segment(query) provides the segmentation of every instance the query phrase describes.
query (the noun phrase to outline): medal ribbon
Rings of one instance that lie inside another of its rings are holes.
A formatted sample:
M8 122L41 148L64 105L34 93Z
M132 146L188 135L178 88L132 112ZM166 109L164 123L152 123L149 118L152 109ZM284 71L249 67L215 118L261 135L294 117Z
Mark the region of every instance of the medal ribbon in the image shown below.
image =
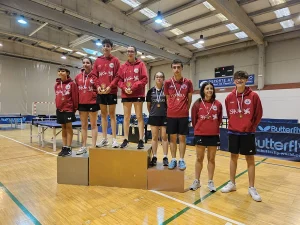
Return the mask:
M172 79L171 79L176 92L177 97L179 97L180 91L181 93L182 86L181 84L180 89L178 92L177 89L173 80L173 76ZM184 84L184 80L183 78L183 82Z
M239 102L238 97L237 90L236 92L236 97L238 105L238 112L240 113L244 112L242 111L243 109L242 107L244 98L244 93L242 93L242 99L241 103Z
M205 104L202 98L201 99L201 100L207 112L208 113L204 116L207 117L210 113L210 112L213 107L215 102L213 102L209 110L208 109Z

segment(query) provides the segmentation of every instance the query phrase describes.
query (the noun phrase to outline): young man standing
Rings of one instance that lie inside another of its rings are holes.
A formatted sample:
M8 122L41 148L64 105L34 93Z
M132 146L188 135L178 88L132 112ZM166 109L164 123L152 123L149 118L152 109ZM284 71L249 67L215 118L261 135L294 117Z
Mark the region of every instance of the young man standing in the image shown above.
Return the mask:
M117 73L119 69L120 65L119 59L111 55L111 52L113 45L112 41L108 39L104 39L102 42L102 47L103 55L97 58L94 64L93 70L93 74L98 77L96 83L98 93L97 98L97 104L100 104L101 116L101 121L103 137L101 141L95 146L100 147L109 145L107 138L107 131L108 121L107 122L108 111L110 116L112 131L112 147L115 148L119 147L116 138L116 115L115 111L117 102L117 90L118 78Z
M255 174L255 164L254 155L256 154L255 133L257 127L262 117L263 111L259 96L248 87L245 86L248 79L248 74L243 71L237 71L234 75L234 81L236 88L229 94L225 100L225 104L229 123L228 129L229 139L229 152L231 153L230 166L230 180L225 187L221 188L221 192L226 193L236 190L235 175L236 177L237 162L240 154L245 155L246 161L247 160L249 184L248 192L255 201L263 201L254 186Z
M189 121L189 109L192 101L193 85L189 79L183 78L182 74L183 66L182 62L176 59L172 62L171 67L173 71L174 76L166 81L165 84L164 92L167 99L167 132L170 136L170 147L172 158L169 164L168 169L174 169L177 165L176 155L177 149L177 135L179 135L179 146L180 158L178 164L178 168L181 170L186 170L186 165L184 159L185 152L186 148L186 136L189 131L188 125Z

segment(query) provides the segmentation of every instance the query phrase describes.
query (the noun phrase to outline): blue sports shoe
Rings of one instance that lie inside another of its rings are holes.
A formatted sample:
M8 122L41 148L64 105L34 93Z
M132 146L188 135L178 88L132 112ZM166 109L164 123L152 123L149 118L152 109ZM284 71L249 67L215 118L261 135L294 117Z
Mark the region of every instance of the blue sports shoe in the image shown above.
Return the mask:
M185 161L181 160L179 160L178 165L179 169L181 170L185 170L186 168L186 166Z
M176 159L172 159L168 166L168 169L174 169L177 165L177 160Z

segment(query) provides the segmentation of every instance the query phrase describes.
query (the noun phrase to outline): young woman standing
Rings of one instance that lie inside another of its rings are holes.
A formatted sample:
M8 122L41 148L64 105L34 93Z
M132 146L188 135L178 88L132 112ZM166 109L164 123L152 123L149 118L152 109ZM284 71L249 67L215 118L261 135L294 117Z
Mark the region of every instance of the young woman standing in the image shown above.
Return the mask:
M214 173L215 167L215 157L217 148L220 144L220 140L219 136L220 130L220 125L222 122L222 105L216 98L214 85L209 82L205 82L200 89L200 97L194 104L192 108L192 124L194 128L194 131L197 157L195 165L195 179L193 183L190 187L190 190L197 190L200 186L200 176L203 166L203 162L205 154L205 150L207 147L207 157L208 163L207 167L208 171L208 187L211 192L216 191L213 180Z

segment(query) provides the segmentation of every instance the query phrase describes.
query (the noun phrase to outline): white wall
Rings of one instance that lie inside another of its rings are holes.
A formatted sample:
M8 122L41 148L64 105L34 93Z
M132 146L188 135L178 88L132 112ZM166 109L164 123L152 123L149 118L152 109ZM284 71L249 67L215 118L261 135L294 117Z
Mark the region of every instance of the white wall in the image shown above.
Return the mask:
M290 40L271 43L268 45L266 53L266 75L265 84L272 84L291 83L300 82L300 38L296 39L290 39Z

